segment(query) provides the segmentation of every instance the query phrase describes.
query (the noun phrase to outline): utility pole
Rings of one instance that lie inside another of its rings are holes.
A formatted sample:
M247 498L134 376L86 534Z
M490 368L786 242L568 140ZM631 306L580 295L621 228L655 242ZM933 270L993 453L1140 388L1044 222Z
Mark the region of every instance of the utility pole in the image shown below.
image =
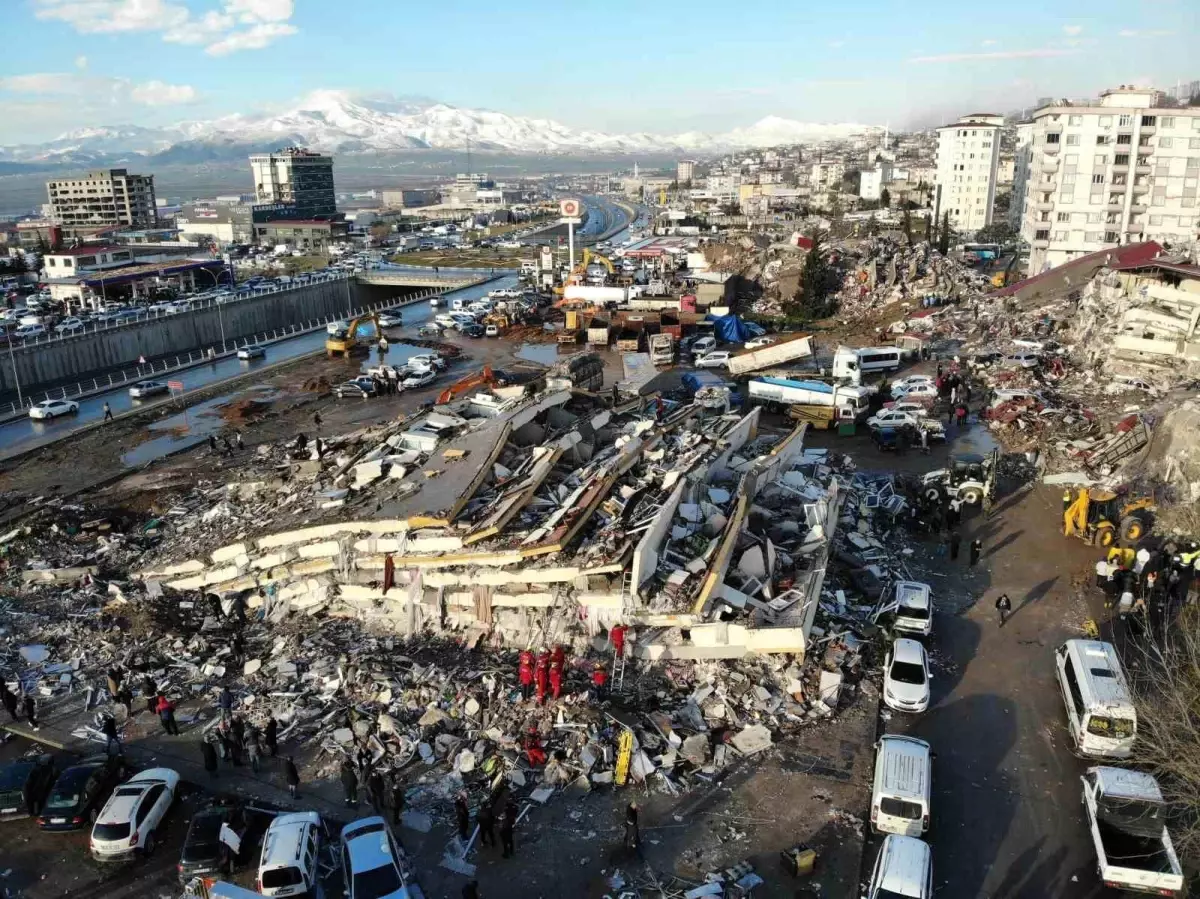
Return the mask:
M7 335L8 348L13 374L15 384L18 396L18 405L23 407L23 400L17 367L15 361L15 357L12 345L12 339L11 335Z

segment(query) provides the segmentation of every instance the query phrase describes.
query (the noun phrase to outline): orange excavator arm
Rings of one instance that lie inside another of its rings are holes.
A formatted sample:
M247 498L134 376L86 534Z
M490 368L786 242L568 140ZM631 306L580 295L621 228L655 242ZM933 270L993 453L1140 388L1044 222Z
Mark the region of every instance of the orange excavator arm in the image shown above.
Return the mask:
M488 366L484 366L480 371L462 378L449 386L438 395L437 404L446 404L470 390L480 386L494 386L494 379L492 369Z

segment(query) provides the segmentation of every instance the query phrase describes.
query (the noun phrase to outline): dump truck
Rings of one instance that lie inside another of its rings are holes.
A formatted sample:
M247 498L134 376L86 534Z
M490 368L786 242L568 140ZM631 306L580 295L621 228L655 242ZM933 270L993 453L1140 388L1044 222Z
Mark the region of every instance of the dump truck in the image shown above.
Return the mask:
M674 337L669 333L660 333L649 336L649 349L652 362L656 365L669 365L674 362L675 356Z
M800 381L770 377L751 379L748 383L749 401L754 404L762 404L771 409L780 409L793 406L821 406L838 409L838 420L860 420L868 414L870 392L861 388L837 386L817 381Z
M744 374L782 365L802 359L812 357L814 353L814 343L811 335L798 334L781 336L772 343L755 349L736 352L730 357L728 370L732 375Z
M853 410L845 407L838 407L822 405L793 405L788 407L787 415L792 420L798 423L804 423L817 430L825 430L836 427L840 422L851 422L855 421Z
M1102 766L1090 768L1082 778L1084 809L1097 858L1100 877L1106 888L1164 896L1181 896L1184 890L1184 876L1166 825L1168 810L1157 781L1148 773L1128 769Z

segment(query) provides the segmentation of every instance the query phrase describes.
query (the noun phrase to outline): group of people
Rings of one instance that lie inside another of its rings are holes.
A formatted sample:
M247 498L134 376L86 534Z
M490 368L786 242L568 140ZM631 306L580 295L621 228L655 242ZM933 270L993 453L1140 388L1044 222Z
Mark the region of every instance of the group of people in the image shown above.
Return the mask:
M475 823L478 829L480 847L497 846L496 831L498 826L503 858L510 858L515 854L514 835L516 825L520 818L516 803L509 793L498 814L499 797L493 793L480 806L475 815ZM471 819L467 791L460 791L455 799L454 806L457 831L460 842L466 845L471 837Z
M213 434L208 434L208 443L211 451L223 455L232 455L235 451L240 451L245 448L243 436L241 432L235 432L235 438L232 443L227 435L222 435L219 439Z
M1104 593L1106 609L1115 609L1122 620L1131 613L1138 615L1143 624L1150 615L1170 614L1171 610L1196 601L1196 590L1200 582L1200 545L1193 541L1185 543L1169 540L1159 548L1110 547L1104 558L1097 561L1095 568L1096 585Z
M10 690L6 681L0 680L0 698L12 722L16 722L21 720L22 711L31 728L36 731L40 729L37 713L37 702L31 693L24 691L20 698Z
M543 647L536 657L532 650L527 648L520 653L518 659L518 678L523 700L527 701L533 696L538 706L544 705L548 699L558 700L562 695L567 664L564 646L556 645L551 651ZM603 661L594 661L590 677L590 691L592 700L599 703L608 699L609 677L607 668ZM609 636L615 659L623 658L629 629L623 625L617 624L610 629Z

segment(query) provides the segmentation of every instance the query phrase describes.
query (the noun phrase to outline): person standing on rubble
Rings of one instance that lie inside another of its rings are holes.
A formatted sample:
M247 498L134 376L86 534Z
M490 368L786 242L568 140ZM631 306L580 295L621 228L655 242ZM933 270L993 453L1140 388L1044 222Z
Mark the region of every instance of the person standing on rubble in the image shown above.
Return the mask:
M467 794L461 790L457 795L454 802L454 806L458 836L461 842L465 844L468 838L470 819L469 809L467 801Z
M548 758L536 726L530 726L523 741L523 748L528 762L531 767L537 767L545 764Z
M234 665L244 665L245 657L245 651L244 638L241 632L239 631L234 634L231 643L231 659Z
M240 432L236 432L235 439L236 447L238 451L244 450L244 441L242 433Z
M624 825L624 848L628 850L640 851L639 809L636 802L630 802L626 810Z
M494 828L495 824L495 816L491 800L485 800L481 805L476 814L476 822L479 832L481 846L496 846L496 840Z
M295 800L298 795L298 788L300 784L300 779L298 771L294 763L293 757L289 756L285 759L284 768L285 778L292 799Z
M215 454L218 450L218 446L216 438L214 434L208 434L208 441L210 449Z
M244 746L245 734L245 723L241 716L235 714L230 721L230 732L233 742L237 748L239 757L241 751Z
M175 718L175 706L163 695L159 693L155 709L159 716L165 732L169 735L174 736L179 736L180 734Z
M385 809L385 787L382 774L377 769L373 769L369 774L367 780L367 786L368 798L376 814L381 814Z
M219 705L223 719L227 719L232 716L233 697L228 685L224 683L219 698Z
M6 682L0 681L0 698L12 721L19 721L19 716L17 709L17 698L9 689Z
M28 722L34 731L41 730L37 720L37 715L36 702L32 693L26 692L23 701L23 711Z
M518 676L523 700L528 700L533 690L535 661L533 652L527 648L519 653L518 670Z
M974 567L980 559L982 547L982 542L978 537L970 542L970 549L969 566Z
M550 658L548 653L543 649L537 659L535 675L536 689L536 701L539 706L544 704L549 680Z
M549 675L549 681L551 697L555 700L560 699L565 662L565 653L561 645L556 645L551 656Z
M115 699L119 692L122 679L122 674L119 668L115 667L108 671L107 676L107 687L110 698Z
M278 724L277 720L272 714L268 719L264 732L264 739L267 752L273 758L277 756Z
M610 641L613 647L614 653L614 659L620 659L624 657L625 651L625 642L628 629L625 625L619 623L614 625L609 632Z
M152 714L156 714L159 696L157 686L153 678L148 674L143 676L142 687L142 693L145 698L147 706L147 710Z
M358 802L357 792L358 780L354 766L347 757L342 763L340 769L340 779L344 792L344 805L349 806L357 806Z
M945 516L946 526L953 531L957 529L961 519L961 507L957 501L950 501L947 505Z
M398 772L393 777L391 788L392 816L394 825L398 827L401 823L405 804L406 794L406 790Z
M958 557L961 541L961 537L957 530L952 530L948 539L948 543L951 561L956 561Z
M262 747L260 741L260 733L257 727L250 725L246 733L245 744L251 767L254 773L259 773L262 754Z
M594 701L598 704L604 702L608 696L608 689L607 685L608 677L604 664L596 661L591 677L593 688Z
M322 419L318 410L314 414L313 418L315 429L319 432L322 423Z
M201 740L200 746L203 758L204 768L212 778L218 777L218 763L216 751L211 739L207 738Z

